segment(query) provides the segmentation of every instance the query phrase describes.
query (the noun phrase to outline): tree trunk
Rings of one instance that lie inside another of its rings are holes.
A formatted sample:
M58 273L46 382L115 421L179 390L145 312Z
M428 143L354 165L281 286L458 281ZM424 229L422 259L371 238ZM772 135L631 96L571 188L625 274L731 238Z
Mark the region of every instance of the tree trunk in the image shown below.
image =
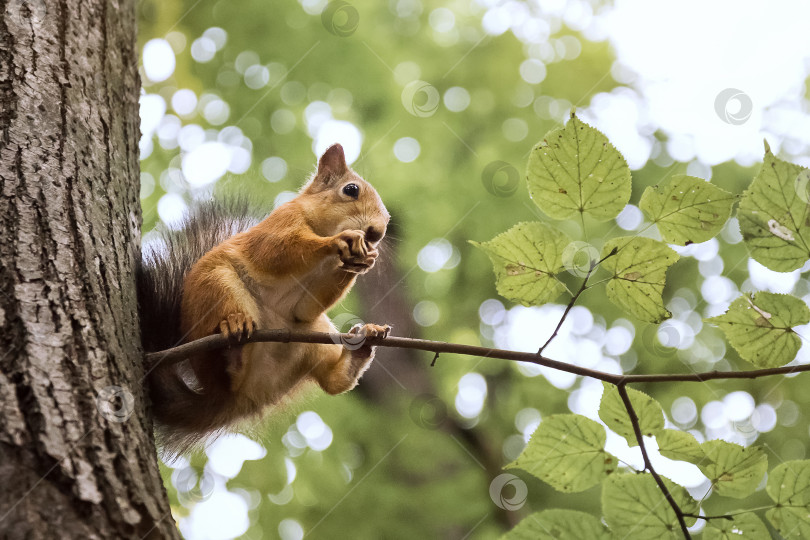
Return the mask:
M135 0L0 0L0 237L0 487L0 538L178 538L158 469L150 422L146 411L134 275L140 245L138 75L137 70Z

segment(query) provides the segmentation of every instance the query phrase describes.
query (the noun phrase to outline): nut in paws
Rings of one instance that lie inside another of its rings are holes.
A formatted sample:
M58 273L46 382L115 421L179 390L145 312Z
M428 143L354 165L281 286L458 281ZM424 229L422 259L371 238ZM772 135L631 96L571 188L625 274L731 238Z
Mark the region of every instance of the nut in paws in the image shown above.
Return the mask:
M338 254L340 260L338 266L346 271L361 274L365 273L372 268L379 253L376 249L370 247L366 240L364 232L359 230L349 230L341 233L337 239Z

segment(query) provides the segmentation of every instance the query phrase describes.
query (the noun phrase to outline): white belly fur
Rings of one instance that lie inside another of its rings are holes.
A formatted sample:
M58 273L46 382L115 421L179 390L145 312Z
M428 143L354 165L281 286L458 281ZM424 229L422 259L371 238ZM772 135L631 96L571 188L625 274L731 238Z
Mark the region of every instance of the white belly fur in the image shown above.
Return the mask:
M332 345L293 343L268 343L248 343L243 350L243 360L246 371L239 394L245 408L258 412L264 408L278 403L288 394L307 380L318 359L331 357L327 348L338 349L338 356L343 346L338 344ZM280 329L287 328L292 330L330 332L337 331L324 312L313 321L295 321L293 314L294 308L305 295L309 295L306 288L317 279L324 279L325 274L337 271L333 262L328 268L323 263L303 278L284 278L275 280L270 284L264 282L254 295L260 314L257 322L257 329Z

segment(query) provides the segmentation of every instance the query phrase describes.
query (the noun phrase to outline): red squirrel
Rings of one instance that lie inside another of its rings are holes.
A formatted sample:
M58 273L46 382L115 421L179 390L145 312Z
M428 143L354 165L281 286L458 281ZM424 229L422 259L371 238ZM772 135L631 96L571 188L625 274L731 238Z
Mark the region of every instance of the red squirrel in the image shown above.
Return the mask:
M218 332L237 343L234 347L196 355L180 363L152 365L147 377L159 445L171 455L185 452L210 435L215 435L244 420L256 419L309 380L331 395L352 390L374 357L374 347L295 343L251 343L239 346L238 341L258 328L329 332L337 331L325 313L349 292L358 276L372 268L378 256L377 246L384 237L390 216L376 190L347 166L342 146L334 144L318 160L317 171L294 199L277 207L267 218L252 226L247 203L238 200L202 204L190 212L179 230L163 232L163 247L146 253L138 277L139 303L145 352L159 351ZM389 326L366 324L357 326L350 331L366 336L388 335Z

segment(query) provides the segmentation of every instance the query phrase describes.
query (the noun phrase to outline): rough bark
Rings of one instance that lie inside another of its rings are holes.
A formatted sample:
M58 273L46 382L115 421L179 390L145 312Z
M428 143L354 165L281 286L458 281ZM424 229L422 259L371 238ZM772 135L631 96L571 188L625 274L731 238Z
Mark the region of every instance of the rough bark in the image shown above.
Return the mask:
M140 221L137 143L139 136L135 0L0 0L0 329L0 538L169 538L178 537L158 470L150 422L146 411L133 269L139 256Z

